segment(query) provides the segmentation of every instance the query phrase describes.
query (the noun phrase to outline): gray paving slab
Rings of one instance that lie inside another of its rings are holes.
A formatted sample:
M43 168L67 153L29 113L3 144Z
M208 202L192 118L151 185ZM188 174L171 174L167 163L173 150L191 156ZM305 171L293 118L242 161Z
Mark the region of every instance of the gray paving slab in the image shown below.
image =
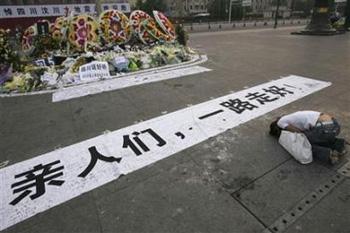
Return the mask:
M180 109L186 107L186 103L185 99L178 90L169 86L165 84L168 82L158 82L156 83L148 84L125 89L121 90L122 93L139 112L142 113L143 119L149 119L161 115L164 113L175 111ZM183 77L181 78L185 79L188 77Z
M217 180L221 182L226 190L231 193L253 182L260 177L291 159L289 155L278 144L276 140L267 135L267 128L265 124L260 124L263 121L259 121L260 123L254 123L250 122L234 129L228 131L201 144L191 156L196 163L206 168Z
M217 65L220 70L230 70L232 75L239 74L244 75L248 73L253 73L259 77L270 76L272 73L277 75L294 73L302 75L311 76L321 79L325 78L333 80L340 79L344 80L348 72L344 62L347 56L344 52L349 35L346 35L333 38L327 38L317 37L317 39L308 37L299 37L290 35L284 31L280 31L273 33L275 37L271 37L271 31L255 33L219 33L203 36L199 34L192 35L193 40L193 44L201 44L202 49L209 54L209 57L213 57ZM225 53L218 53L218 46L216 41L220 41L220 48L227 50ZM331 47L334 49L328 50L322 48ZM336 69L337 75L333 74ZM336 60L338 64L333 64Z
M107 196L111 194L111 193L115 193L127 188L134 186L147 180L155 176L159 176L160 174L165 172L175 167L193 161L190 155L194 148L189 148L185 150L175 154L167 158L147 166L143 168L121 177L116 180L109 183L93 191L94 195L99 196Z
M280 166L256 181L233 194L244 205L256 216L267 225L270 225L287 210L291 209L301 199L327 180L336 173L317 163L313 163L308 165L301 165L294 160L290 160Z
M85 98L81 100L76 99L71 101L74 129L78 137L82 140L97 136L107 130L112 131L134 124L134 122L142 119L142 114L120 91L115 93L104 93L101 95L96 95Z
M50 233L62 233L66 232L85 233L92 233L101 232L101 227L99 220L98 212L94 198L90 193L81 196L49 210L43 213L39 214L20 223L1 232L4 233L37 233L41 232Z
M319 233L346 233L350 232L349 215L350 217L350 180L346 179L334 189L332 190L330 195L328 195L323 199L315 206L299 219L291 226L284 232L288 233L298 232Z
M185 100L186 105L190 104L192 105L207 101L208 101L212 98L216 98L225 95L229 94L230 88L222 88L220 84L221 82L216 72L215 71L209 72L199 75L194 75L182 80L170 80L167 83L168 85L177 86L181 85L181 88L177 88L179 93Z
M28 96L29 100L20 98L24 102L14 103L12 99L6 99L15 104L12 104L6 107L0 120L1 126L2 140L0 140L0 146L2 153L2 160L10 160L11 164L27 159L39 154L47 152L62 145L68 145L76 140L76 135L73 129L73 124L69 106L61 104L55 105L42 101L41 96L31 97L33 96ZM4 98L2 101L8 104Z
M210 232L260 232L264 228L248 212L225 192L221 192L211 180L205 179L205 174L193 163L187 163L180 166L176 166L168 171L147 180L134 186L101 198L96 197L100 215L103 232Z

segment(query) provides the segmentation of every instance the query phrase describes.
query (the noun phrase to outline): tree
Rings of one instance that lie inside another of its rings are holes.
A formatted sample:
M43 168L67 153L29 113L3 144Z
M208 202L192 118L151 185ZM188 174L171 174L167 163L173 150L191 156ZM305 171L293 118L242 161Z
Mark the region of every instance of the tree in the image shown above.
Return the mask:
M153 10L162 11L160 12L165 12L167 10L167 6L164 1L165 0L145 0L147 1L143 2L142 7L139 9L143 10L149 14L153 15L152 14Z
M187 46L188 39L188 35L187 33L184 29L182 25L178 24L176 26L176 30L177 40L179 43L180 44L184 46Z
M315 1L305 0L294 0L293 9L291 10L296 11L303 11L305 15L309 15L312 8L313 8L314 2Z
M135 9L138 10L142 10L144 6L143 0L137 0L137 1L135 5Z
M175 15L172 16L177 17L183 17L187 14L186 13L184 9L184 5L185 6L183 1L175 1Z
M280 0L280 4L279 2L280 6L287 6L288 3L287 0ZM272 0L271 4L273 5L271 6L277 6L277 1L279 0Z
M208 6L208 11L213 18L218 19L222 19L224 20L228 18L228 12L229 4L229 0L214 0L210 2Z

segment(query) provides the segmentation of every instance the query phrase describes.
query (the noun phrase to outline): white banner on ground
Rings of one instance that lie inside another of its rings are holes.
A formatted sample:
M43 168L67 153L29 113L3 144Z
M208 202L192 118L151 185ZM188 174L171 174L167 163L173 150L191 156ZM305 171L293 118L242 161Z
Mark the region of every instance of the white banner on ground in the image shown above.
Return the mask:
M121 174L125 175L197 144L246 122L329 86L331 83L306 78L293 75L247 89L146 121L77 143L4 168L0 170L0 231L28 218L80 195L118 178Z
M145 74L137 74L119 78L112 78L114 79L100 81L83 85L74 86L58 90L57 92L53 93L52 98L52 102L58 102L71 99L94 94L120 89L132 86L138 85L170 79L182 77L201 73L211 71L210 69L204 67L198 66L194 66L190 67L186 67L179 69L174 69L170 70L149 72Z
M54 5L49 4L45 5L0 5L0 18L13 18L36 17L60 16L68 14L66 12L73 12L76 14L93 14L96 12L96 8L95 4L64 4ZM102 10L114 9L119 10L126 13L130 13L130 7L129 3L106 3L101 5Z

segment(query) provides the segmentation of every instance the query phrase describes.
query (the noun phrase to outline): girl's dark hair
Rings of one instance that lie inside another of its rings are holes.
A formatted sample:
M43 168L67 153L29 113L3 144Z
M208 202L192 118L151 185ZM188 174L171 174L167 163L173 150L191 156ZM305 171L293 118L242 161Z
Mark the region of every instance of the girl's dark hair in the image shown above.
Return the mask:
M269 133L270 135L275 137L278 138L279 138L282 130L283 129L279 127L277 123L279 121L280 117L278 118L270 124L270 129Z

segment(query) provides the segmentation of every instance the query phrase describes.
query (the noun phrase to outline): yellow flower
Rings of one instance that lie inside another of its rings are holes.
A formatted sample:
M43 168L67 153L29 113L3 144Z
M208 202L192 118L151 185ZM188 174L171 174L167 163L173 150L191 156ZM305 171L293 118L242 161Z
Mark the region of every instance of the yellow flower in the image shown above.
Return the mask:
M12 91L13 90L17 90L15 89L20 88L24 86L25 84L25 79L20 76L14 76L12 81L10 82L8 82L3 86L7 89Z

